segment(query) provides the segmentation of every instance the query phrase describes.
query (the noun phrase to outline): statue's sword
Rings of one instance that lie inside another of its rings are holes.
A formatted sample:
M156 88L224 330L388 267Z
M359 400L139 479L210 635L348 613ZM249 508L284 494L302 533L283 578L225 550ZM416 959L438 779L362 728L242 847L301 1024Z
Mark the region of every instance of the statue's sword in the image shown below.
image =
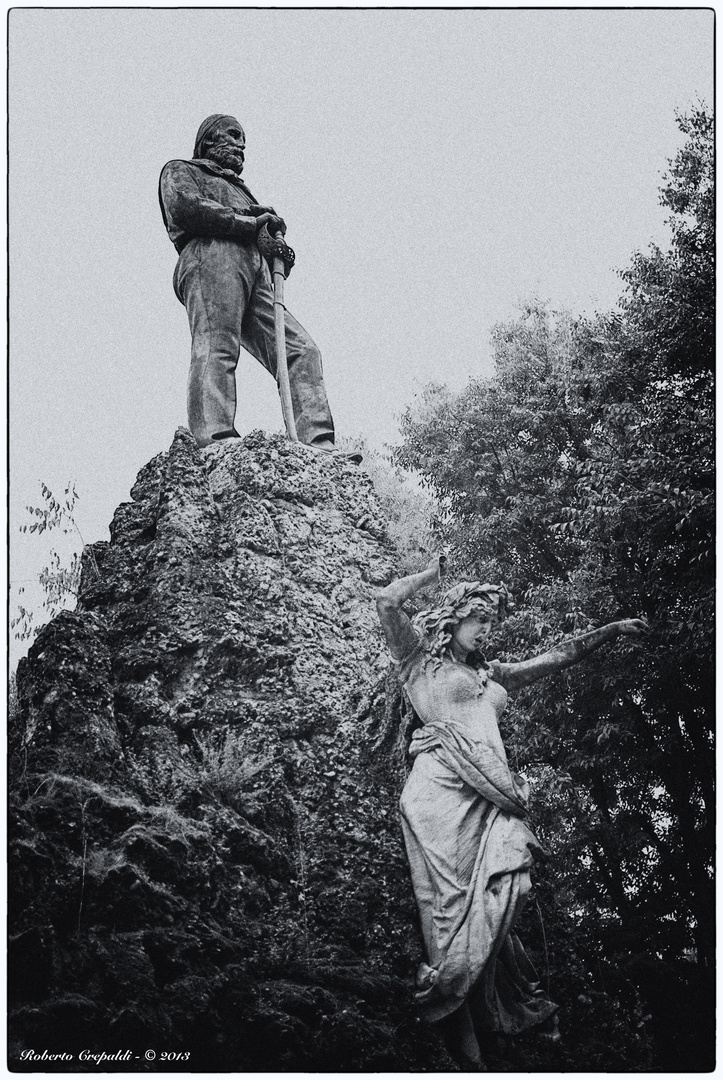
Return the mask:
M265 224L257 235L257 243L261 253L268 263L272 274L274 290L274 313L277 369L276 374L284 421L288 437L293 442L298 442L290 390L286 350L285 327L284 282L295 262L295 255L292 249L285 244L283 234L279 231L273 239Z

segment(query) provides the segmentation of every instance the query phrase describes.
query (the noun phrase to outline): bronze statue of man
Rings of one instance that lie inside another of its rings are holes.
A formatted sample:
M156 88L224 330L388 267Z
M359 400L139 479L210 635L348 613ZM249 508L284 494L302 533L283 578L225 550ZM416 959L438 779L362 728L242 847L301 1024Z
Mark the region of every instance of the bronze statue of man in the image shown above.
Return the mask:
M179 254L174 277L174 291L187 310L192 338L192 355L188 386L188 424L199 446L239 435L234 428L236 405L236 368L242 346L275 376L276 372L273 297L269 269L257 246L257 234L266 223L271 234L287 231L284 222L271 207L259 205L241 178L245 155L245 134L239 122L230 115L215 114L204 120L198 131L192 160L171 160L162 170L158 192L166 229ZM320 351L298 321L286 311L285 325L289 382L296 426L299 440L321 451L334 452L334 426L326 397Z

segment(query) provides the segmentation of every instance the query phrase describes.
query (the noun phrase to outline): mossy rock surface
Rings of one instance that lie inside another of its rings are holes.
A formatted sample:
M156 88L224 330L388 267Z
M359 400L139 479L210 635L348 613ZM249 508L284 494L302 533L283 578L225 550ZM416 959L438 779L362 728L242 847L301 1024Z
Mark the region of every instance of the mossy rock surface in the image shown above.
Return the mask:
M421 1070L453 1067L436 1036L415 1018L411 987L421 948L396 806L405 774L405 719L376 618L373 593L396 574L397 557L367 475L352 465L262 433L201 451L182 428L170 448L146 466L111 524L111 540L84 552L81 601L42 630L18 672L19 711L11 730L10 1066L30 1071L39 1065L19 1060L22 1049L71 1052L73 1071L98 1067L76 1060L79 1052L133 1048L134 1060L103 1064L109 1071ZM161 1061L160 1052L191 1052L188 1061ZM43 1070L69 1071L68 1062L45 1062ZM160 1056L151 1064L142 1055L150 1047Z

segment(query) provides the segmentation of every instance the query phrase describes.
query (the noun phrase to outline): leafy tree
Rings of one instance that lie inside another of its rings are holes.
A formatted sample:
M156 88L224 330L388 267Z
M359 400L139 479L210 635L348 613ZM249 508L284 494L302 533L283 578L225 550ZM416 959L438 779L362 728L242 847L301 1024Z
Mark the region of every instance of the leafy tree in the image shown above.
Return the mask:
M25 506L32 520L19 526L19 532L26 534L52 532L59 532L65 535L76 534L82 547L86 546L74 515L75 506L78 498L75 484L69 481L59 500L45 483L41 483L42 506ZM73 553L69 563L53 547L49 554L49 563L41 570L38 579L43 591L42 609L48 621L76 600L79 592L81 559L79 550ZM27 640L37 634L36 613L19 599L16 609L17 613L9 622L17 640ZM17 595L24 598L25 586L17 582ZM88 549L94 564L93 550Z
M671 212L671 248L636 255L622 277L626 287L619 311L587 321L530 303L514 321L493 330L496 372L488 382L473 381L459 395L431 386L403 419L404 445L396 452L399 464L417 470L438 499L437 530L465 575L506 579L522 601L520 613L506 623L499 638L503 655L513 658L548 649L564 635L624 617L646 615L652 633L644 644L622 642L518 697L506 734L515 762L536 779L538 824L555 856L554 888L547 890L548 916L564 896L564 916L586 930L588 955L626 972L648 1001L658 1052L671 1068L710 1067L714 906L713 880L713 414L712 381L713 283L712 121L703 108L678 121L688 140L671 165L660 200Z
M386 531L398 552L401 573L415 572L420 561L430 558L434 549L434 540L431 530L431 517L433 510L433 501L421 487L415 478L393 463L388 455L370 446L364 438L342 439L340 445L345 449L361 450L364 454L361 469L370 479L383 514Z
M671 375L698 377L709 382L714 366L715 314L711 299L714 295L715 273L715 170L712 116L702 104L687 116L678 116L678 125L689 139L673 161L660 193L660 203L673 213L667 220L672 232L671 248L664 252L654 245L647 254L636 253L629 268L621 274L628 288L622 304L630 330L637 335L640 349L649 362L656 361Z

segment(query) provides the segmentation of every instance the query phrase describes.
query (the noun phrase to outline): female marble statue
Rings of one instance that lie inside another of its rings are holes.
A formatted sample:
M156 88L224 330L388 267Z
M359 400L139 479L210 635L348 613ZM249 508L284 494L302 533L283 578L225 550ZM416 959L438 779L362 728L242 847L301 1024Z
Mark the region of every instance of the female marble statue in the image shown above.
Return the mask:
M440 1022L448 1048L458 1064L471 1069L484 1068L475 1030L517 1033L553 1017L558 1007L538 989L535 971L512 929L530 888L530 868L542 849L526 822L527 782L510 770L497 725L509 692L575 663L618 635L639 635L647 629L643 621L635 619L616 622L564 642L543 655L518 663L480 663L478 653L495 627L514 606L506 586L464 581L447 592L440 608L420 613L412 624L401 606L419 590L440 580L445 559L436 557L425 570L391 583L377 595L377 607L386 638L407 695L423 724L413 735L410 751L414 764L401 798L402 826L428 960L417 972L417 999L427 1020Z

